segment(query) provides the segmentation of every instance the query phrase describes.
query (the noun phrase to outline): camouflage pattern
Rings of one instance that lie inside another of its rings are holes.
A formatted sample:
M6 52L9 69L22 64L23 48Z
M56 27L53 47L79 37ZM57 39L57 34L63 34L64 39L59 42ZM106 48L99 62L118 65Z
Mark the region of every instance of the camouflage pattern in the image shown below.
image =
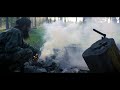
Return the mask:
M10 67L8 66L16 65L23 66L24 63L33 58L33 55L37 54L35 53L40 53L39 50L36 49L24 42L23 39L22 33L19 29L13 28L11 30L4 32L0 34L0 67L3 71L3 66L8 69Z

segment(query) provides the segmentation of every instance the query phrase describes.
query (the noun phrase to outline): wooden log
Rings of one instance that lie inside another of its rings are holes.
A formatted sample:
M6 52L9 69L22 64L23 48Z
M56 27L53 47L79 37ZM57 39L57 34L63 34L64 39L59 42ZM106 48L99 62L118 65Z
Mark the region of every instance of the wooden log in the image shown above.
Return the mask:
M99 40L93 44L92 43L91 47L86 50L82 55L90 70L90 72L96 73L97 71L97 73L106 72L113 72L120 71L120 58L119 49L117 47L113 38L105 38L100 40Z

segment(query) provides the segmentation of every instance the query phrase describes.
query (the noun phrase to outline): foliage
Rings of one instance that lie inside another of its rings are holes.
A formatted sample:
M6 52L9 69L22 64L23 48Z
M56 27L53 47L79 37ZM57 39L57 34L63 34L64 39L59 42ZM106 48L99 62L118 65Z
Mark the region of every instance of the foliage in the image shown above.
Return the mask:
M30 38L26 40L27 43L34 47L38 49L40 49L40 46L41 48L44 42L43 35L44 37L44 31L43 27L39 27L41 28L31 30L30 33Z

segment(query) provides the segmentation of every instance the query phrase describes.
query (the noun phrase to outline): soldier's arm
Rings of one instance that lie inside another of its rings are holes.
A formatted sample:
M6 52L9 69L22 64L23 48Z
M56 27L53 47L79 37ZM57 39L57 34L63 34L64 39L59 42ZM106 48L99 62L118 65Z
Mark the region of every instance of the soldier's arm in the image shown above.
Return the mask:
M21 50L22 50L24 49L19 46L19 45L21 41L21 33L18 31L16 30L12 33L10 34L12 34L9 40L6 44L5 47L5 51L8 52L15 52Z
M34 55L37 54L39 54L40 56L41 52L39 50L26 43L24 41L23 43L23 48L28 48L32 50Z

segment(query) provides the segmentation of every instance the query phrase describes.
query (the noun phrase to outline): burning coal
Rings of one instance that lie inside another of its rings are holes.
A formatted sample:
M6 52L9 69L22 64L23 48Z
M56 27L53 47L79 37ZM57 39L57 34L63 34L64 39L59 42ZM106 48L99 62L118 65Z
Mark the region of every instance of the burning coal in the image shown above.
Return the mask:
M47 56L48 57L49 57L55 54L56 54L56 58L55 60L60 63L61 67L64 68L78 67L84 69L88 70L88 68L83 58L82 57L82 53L88 48L95 42L100 39L101 39L101 36L98 34L92 31L93 29L94 28L106 34L108 38L109 37L114 38L117 44L120 45L119 38L120 33L119 30L119 26L117 24L111 23L104 23L96 22L94 21L98 19L96 18L92 18L94 19L90 21L86 21L89 22L85 24L81 23L65 23L60 21L48 24L46 23L43 25L46 31L45 36L44 38L46 42L42 48L42 53L40 57L40 59L45 60ZM58 51L56 52L53 50L58 49Z

